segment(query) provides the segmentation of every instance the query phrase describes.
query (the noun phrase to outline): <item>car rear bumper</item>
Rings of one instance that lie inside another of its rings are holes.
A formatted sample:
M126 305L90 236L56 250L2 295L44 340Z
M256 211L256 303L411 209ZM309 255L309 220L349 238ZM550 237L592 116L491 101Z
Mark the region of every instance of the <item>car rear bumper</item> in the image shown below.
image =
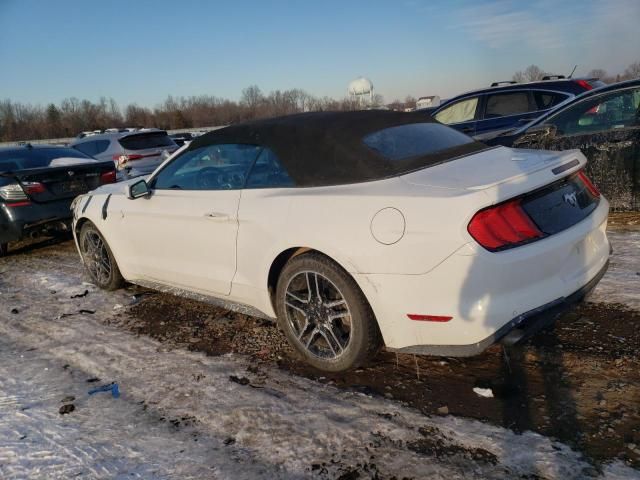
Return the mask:
M568 229L533 243L501 252L488 252L474 242L465 245L430 271L421 275L354 274L355 279L368 299L375 314L387 348L404 352L453 356L466 356L479 353L492 344L506 336L505 341L516 341L545 325L538 315L544 313L546 318L557 306L561 310L595 286L606 270L610 251L610 247L606 234L608 203L602 198L598 208L585 219ZM409 314L449 317L448 321L416 321L409 318ZM520 331L510 334L516 328L525 332Z
M481 341L470 345L416 345L392 350L401 353L409 353L414 354L467 357L479 354L494 344L499 343L509 346L525 341L545 328L551 327L560 316L584 300L595 287L607 271L609 264L608 260L604 266L597 275L584 286L569 296L559 298L522 314L513 319L489 336Z
M6 243L19 240L27 237L49 231L61 231L68 230L71 223L71 215L70 206L72 199L66 199L57 201L39 204L35 203L28 205L13 207L8 204L0 203L0 243Z

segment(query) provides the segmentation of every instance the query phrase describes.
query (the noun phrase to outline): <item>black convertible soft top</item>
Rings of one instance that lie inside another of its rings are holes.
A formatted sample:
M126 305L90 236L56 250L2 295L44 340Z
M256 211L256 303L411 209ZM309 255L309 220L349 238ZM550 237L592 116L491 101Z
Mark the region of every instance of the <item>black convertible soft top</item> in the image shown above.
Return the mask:
M277 156L297 186L304 187L346 184L377 180L400 175L488 148L485 144L472 141L430 154L400 159L390 159L363 144L363 137L378 131L406 124L437 122L423 113L412 113L376 110L341 112L312 112L247 122L222 128L196 138L187 149L192 150L211 145L233 143L258 145L270 148Z

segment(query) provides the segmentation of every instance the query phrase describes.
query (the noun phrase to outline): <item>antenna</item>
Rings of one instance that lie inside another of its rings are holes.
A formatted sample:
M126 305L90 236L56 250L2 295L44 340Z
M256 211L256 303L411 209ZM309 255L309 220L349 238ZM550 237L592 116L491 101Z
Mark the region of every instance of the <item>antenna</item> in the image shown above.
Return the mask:
M575 65L573 69L568 77L569 79L572 78L572 77L574 73L577 68L578 65Z

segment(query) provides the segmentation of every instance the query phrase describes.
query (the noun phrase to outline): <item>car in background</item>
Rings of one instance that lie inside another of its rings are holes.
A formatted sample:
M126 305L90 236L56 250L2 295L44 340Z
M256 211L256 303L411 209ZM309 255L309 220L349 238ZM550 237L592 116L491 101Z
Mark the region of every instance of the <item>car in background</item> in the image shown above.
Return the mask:
M172 140L180 147L181 147L186 143L192 141L195 137L195 135L190 132L184 132L182 133L176 133L169 135Z
M570 79L559 76L547 76L541 81L525 83L509 82L494 82L490 87L462 94L447 101L430 113L435 119L481 141L488 135L493 136L501 132L529 122L556 106L584 92L605 85L596 78Z
M556 108L527 125L484 140L489 145L500 145L513 147L552 150L563 150L579 148L589 161L587 171L597 187L603 191L615 209L624 210L640 209L640 79L617 83L587 92Z
M74 205L74 233L81 259L93 282L103 289L117 289L126 281L195 298L261 317L276 318L291 344L306 361L321 370L340 371L361 365L373 356L381 345L398 352L454 356L476 355L497 341L518 342L555 320L554 313L581 299L600 279L608 265L609 245L606 235L608 204L583 173L586 158L579 152L535 152L489 147L420 113L366 110L347 112L315 112L249 122L219 129L193 140L146 179L135 179L101 188L79 198Z
M116 171L112 161L100 162L72 148L44 145L27 145L23 146L0 148L0 256L7 254L9 242L50 233L70 230L71 216L70 206L74 198L102 185L116 181Z
M70 143L71 147L81 152L100 160L110 160L115 162L119 179L125 179L148 174L157 168L169 155L177 150L178 146L168 135L166 131L152 128L146 129L127 129L109 129L104 131L88 132L82 133Z

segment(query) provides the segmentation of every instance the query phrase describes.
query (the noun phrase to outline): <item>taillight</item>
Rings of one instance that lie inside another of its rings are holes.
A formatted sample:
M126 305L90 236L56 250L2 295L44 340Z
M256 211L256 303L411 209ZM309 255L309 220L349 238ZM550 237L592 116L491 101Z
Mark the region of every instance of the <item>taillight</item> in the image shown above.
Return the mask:
M573 81L582 87L586 90L590 90L593 89L593 86L587 81L583 79L578 79Z
M39 182L22 182L21 184L17 183L14 183L0 187L0 196L3 200L11 202L16 202L25 200L29 200L27 195L39 194L45 192L45 188L43 184Z
M12 202L17 201L27 200L28 198L20 184L16 183L11 184L0 187L0 196L3 200Z
M578 176L587 189L591 194L593 196L597 198L601 195L598 189L597 188L586 175L583 170L579 171L577 176Z
M493 251L513 247L545 236L526 213L520 204L520 199L515 199L483 210L475 214L468 226L468 231L475 240L486 249Z
M22 188L27 195L39 194L45 192L45 188L43 184L39 182L22 182Z
M122 167L123 166L130 161L135 160L141 159L145 157L145 155L137 154L123 154L119 155L115 155L112 157L118 167Z
M116 181L116 172L115 170L111 170L100 175L100 180L102 184L115 183Z

